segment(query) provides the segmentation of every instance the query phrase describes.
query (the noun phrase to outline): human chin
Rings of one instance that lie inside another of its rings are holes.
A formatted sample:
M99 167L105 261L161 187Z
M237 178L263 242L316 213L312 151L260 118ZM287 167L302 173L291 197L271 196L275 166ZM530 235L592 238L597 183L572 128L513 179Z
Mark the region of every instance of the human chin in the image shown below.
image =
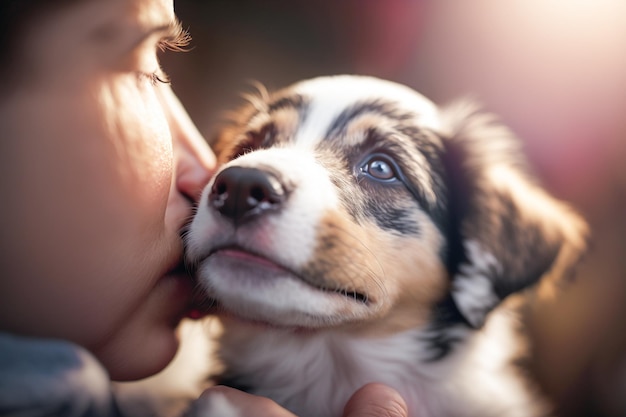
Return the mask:
M109 373L112 380L121 381L129 381L148 377L161 371L173 359L179 344L175 328L167 323L158 323L151 321L133 319L108 340L102 347L93 352Z
M148 335L146 331L132 335L132 338L124 337L114 337L104 346L94 354L107 370L112 380L119 381L129 381L141 379L155 374L162 370L173 358L178 348L178 341L172 329L153 329Z
M160 278L154 287L144 297L134 311L130 313L130 317L116 330L100 348L96 349L94 353L109 372L112 379L121 381L139 379L155 374L164 368L173 358L178 348L179 342L176 329L182 318L187 314L190 304L192 288L191 280L176 269Z

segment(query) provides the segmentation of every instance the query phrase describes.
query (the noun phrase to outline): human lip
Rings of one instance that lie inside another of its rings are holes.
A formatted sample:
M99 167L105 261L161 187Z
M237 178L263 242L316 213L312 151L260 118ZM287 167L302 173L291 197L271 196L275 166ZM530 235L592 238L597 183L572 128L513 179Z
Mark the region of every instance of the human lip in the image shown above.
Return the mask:
M159 283L160 290L167 306L164 311L172 320L176 326L180 320L187 315L188 306L192 297L194 284L190 276L179 265L164 274Z

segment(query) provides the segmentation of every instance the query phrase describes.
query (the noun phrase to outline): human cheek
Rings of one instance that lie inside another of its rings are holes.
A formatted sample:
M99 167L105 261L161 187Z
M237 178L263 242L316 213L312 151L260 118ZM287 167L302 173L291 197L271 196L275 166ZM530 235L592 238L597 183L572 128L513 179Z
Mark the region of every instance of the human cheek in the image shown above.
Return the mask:
M4 202L3 230L2 285L3 304L0 308L3 328L41 336L64 337L88 346L100 343L103 337L111 334L142 305L156 282L181 255L178 233L166 231L164 220L173 168L171 140L160 106L149 89L144 89L132 76L116 78L108 78L71 93L60 90L18 96L3 113L4 128L12 139L0 159L8 173L2 183Z
M169 86L160 86L157 92L168 119L174 145L174 154L176 166L176 193L181 194L190 200L197 202L201 192L215 170L216 161L215 156L181 104Z
M137 210L144 214L151 213L151 217L163 219L173 173L173 153L171 135L162 107L149 81L132 74L122 74L102 88L100 95L110 137L117 149L116 167L122 178L126 194Z
M215 157L205 141L168 85L161 85L157 90L157 94L165 112L172 135L175 171L166 216L166 222L170 228L179 229L183 223L189 220L191 215L191 203L197 202L201 192L215 170Z

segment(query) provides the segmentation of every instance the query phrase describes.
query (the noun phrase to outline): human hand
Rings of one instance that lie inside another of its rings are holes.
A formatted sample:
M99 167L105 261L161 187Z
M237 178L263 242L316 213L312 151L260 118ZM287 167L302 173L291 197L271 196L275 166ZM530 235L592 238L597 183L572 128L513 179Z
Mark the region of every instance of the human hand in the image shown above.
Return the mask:
M371 383L358 390L351 398L346 405L344 409L343 417L408 417L408 408L404 400L399 393L386 385L375 383Z
M268 398L255 396L235 389L223 386L216 386L205 391L193 405L186 417L244 417L248 416L263 417L296 417L293 413L289 412ZM345 406L343 417L408 417L407 407L401 396L394 390L382 384L373 383L363 387L354 394Z

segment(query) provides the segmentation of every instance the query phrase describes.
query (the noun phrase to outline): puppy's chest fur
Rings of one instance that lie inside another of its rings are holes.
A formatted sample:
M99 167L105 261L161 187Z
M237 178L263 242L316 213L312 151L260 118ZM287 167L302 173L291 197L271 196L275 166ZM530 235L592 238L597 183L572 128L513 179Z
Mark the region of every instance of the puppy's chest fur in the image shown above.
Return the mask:
M443 360L432 360L432 345L433 331L414 329L390 336L378 337L366 337L337 332L296 333L292 331L237 324L233 326L226 322L227 331L221 336L219 356L228 369L219 382L259 395L270 397L301 417L328 416L340 416L346 403L353 393L367 383L380 382L395 388L407 402L410 416L530 416L547 415L547 404L530 390L529 382L522 377L523 371L513 363L526 353L525 344L518 331L519 325L513 311L504 310L494 314L487 326L479 331L471 330L464 326L451 326L437 336L460 340L456 349Z

